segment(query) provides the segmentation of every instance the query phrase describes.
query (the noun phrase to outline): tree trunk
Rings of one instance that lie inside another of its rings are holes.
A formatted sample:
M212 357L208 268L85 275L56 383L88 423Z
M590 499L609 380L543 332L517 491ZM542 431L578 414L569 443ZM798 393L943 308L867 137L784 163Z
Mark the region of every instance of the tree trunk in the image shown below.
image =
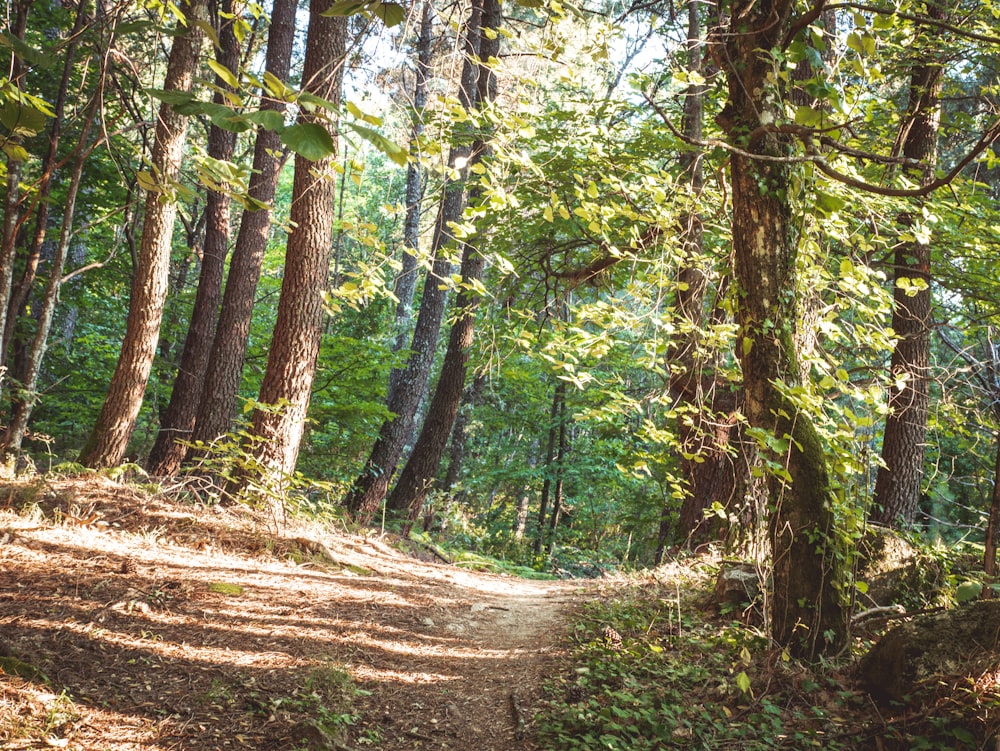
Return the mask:
M760 5L751 0L739 0L732 5L730 30L720 54L728 84L728 101L717 120L731 142L744 152L730 155L733 210L732 233L736 278L739 287L737 352L742 367L749 424L768 436L766 443L771 458L782 463L788 475L770 477L770 538L773 562L773 594L770 613L772 637L796 656L810 659L839 649L846 640L846 618L837 587L841 580L833 513L834 500L823 446L811 419L784 391L799 382L800 374L795 348L797 319L795 274L798 251L798 225L790 205L791 165L783 160L793 153L787 136L764 126L783 119L785 96L772 52L779 51L790 28L791 0Z
M459 221L465 206L465 182L468 166L456 167L467 161L472 150L466 127L454 136L449 156L449 171L457 171L460 176L458 180L445 180L432 242L433 266L426 279L410 349L411 354L404 368L393 370L390 376L388 411L395 415L383 424L368 460L345 500L345 505L360 524L368 524L385 497L407 442L411 437L416 413L427 387L445 307L446 292L438 281L450 274L450 264L442 251L451 240L449 224ZM480 47L482 9L481 0L473 0L465 32L464 57L459 95L460 102L468 111L475 103L478 74L477 57Z
M461 270L462 285L455 301L456 320L452 326L443 365L428 413L414 448L387 503L388 508L398 512L408 509L411 522L417 518L436 475L457 414L465 384L469 350L473 343L476 312L481 294L475 289L484 271L485 260L476 246L478 237L464 243ZM488 109L496 99L496 76L487 61L498 57L501 35L482 33L478 52L478 66L475 101L477 108L482 111ZM501 22L499 0L482 0L481 29L499 30ZM471 164L480 165L492 155L487 134L477 136L472 146ZM478 204L483 194L478 182L469 192L469 204ZM480 125L481 130L490 126Z
M249 335L255 297L272 218L272 209L281 162L279 157L282 147L279 135L274 131L258 128L253 159L253 171L248 190L249 198L264 208L243 210L205 376L192 439L198 442L211 443L228 431L237 408L237 400ZM265 69L279 80L285 81L289 75L295 31L296 0L277 0L273 4L268 38ZM264 95L260 109L284 113L285 102Z
M567 417L565 393L560 403L558 439L555 461L555 479L553 497L553 505L550 517L547 550L548 555L552 555L555 545L556 532L561 518L564 506L564 494L565 460L567 449L567 432L566 427Z
M997 533L1000 528L1000 430L996 436L996 450L993 485L988 521L985 537L984 562L984 572L991 578L996 576L997 563L996 559L997 547Z
M467 428L471 414L479 400L486 381L486 375L480 374L474 378L472 383L465 391L451 434L448 467L441 489L446 493L450 493L452 488L459 482L466 452L467 438Z
M23 162L8 155L7 163L2 236L0 240L0 342L7 339L7 329L12 327L12 323L7 318L7 312L11 295L16 244L18 231L23 221L21 203L20 180L23 169ZM8 34L13 38L23 41L27 23L27 14L32 0L16 1L11 7L13 11ZM24 67L19 55L11 55L9 81L13 86L20 87L24 73ZM0 367L6 364L6 359L0 356Z
M301 156L296 156L290 222L293 229L288 238L283 278L271 348L259 396L260 407L255 409L247 448L257 465L237 481L242 490L259 481L266 490L280 489L294 470L305 423L323 330L324 302L333 244L333 222L336 195L335 154L313 162ZM331 0L311 0L303 76L303 89L339 106L341 97L346 38L346 18L322 16ZM322 124L336 140L334 109L323 119L311 112L301 111L298 122Z
M544 477L541 492L537 526L537 535L533 544L534 555L539 555L545 543L545 528L548 512L549 501L552 490L553 480L558 471L555 459L560 431L560 418L563 413L562 406L565 401L566 385L564 381L558 380L555 386L550 414L548 437L544 468Z
M162 103L159 109L152 156L153 173L161 189L147 192L142 239L134 272L127 325L120 356L102 409L95 426L81 454L81 463L92 468L118 465L123 459L139 413L155 353L167 290L172 235L177 206L171 195L171 185L178 179L188 123L187 118L176 113L168 103ZM202 31L194 21L202 13L201 0L192 0L185 9L189 21L185 31L173 39L164 87L168 91L190 91L198 65Z
M929 243L914 240L899 243L895 253L892 327L898 338L891 358L890 371L894 384L890 386L889 407L883 438L882 456L884 465L878 468L871 521L901 529L912 525L916 518L921 490L929 405L929 387L931 306L930 273L931 248ZM918 161L921 184L927 184L935 178L940 114L939 98L943 80L941 63L926 60L912 72L907 117L900 132L903 156ZM908 233L914 225L913 214L905 213L899 217L899 225ZM944 17L937 5L928 5L929 14L941 21Z
M724 383L717 383L711 364L700 351L701 331L705 326L708 276L704 268L703 221L695 209L681 216L678 223L683 239L684 264L678 273L677 308L682 321L680 331L671 343L667 355L671 375L670 384L679 408L677 431L682 449L681 467L687 482L687 490L678 515L679 532L691 548L720 536L722 526L718 517L704 513L716 502L728 506L741 500L745 487L745 458L741 459L743 445L736 415L739 399ZM703 84L693 83L686 90L683 111L683 133L693 141L700 141L703 133ZM698 2L688 2L687 71L698 81L702 68L702 40L700 10ZM699 200L704 184L701 152L692 149L681 153L680 165L689 185L693 204ZM672 515L666 508L661 518L656 557L657 564L661 561Z
M69 96L70 78L75 65L75 53L88 16L82 3L77 10L75 21L66 48L62 74L53 109L54 115L50 121L47 149L41 165L41 171L33 200L37 206L35 230L26 254L22 276L12 288L7 305L6 321L11 325L5 326L0 353L0 362L6 363L10 343L12 339L17 318L23 311L34 283L38 265L49 222L50 196L53 179L57 165L58 152L67 101Z
M188 448L177 441L190 440L195 423L217 319L219 302L230 235L230 198L221 192L208 190L205 209L206 227L199 281L189 326L168 407L161 421L160 430L147 461L147 469L153 475L162 476L173 475L178 471ZM233 28L232 0L222 0L222 8L216 8L213 15L220 43L215 60L231 71L239 71L240 49ZM212 125L209 132L207 153L210 158L227 162L232 159L236 143L236 133ZM224 96L217 90L212 100L219 104L224 104ZM215 86L226 90L230 89L221 78L216 77Z
M2 440L2 453L19 452L37 396L38 382L62 282L63 271L73 236L73 226L76 203L84 168L91 150L86 145L99 101L95 96L79 139L79 145L69 178L63 211L61 232L38 315L36 330L26 357L22 382L14 395L10 423Z
M417 274L416 252L419 247L419 229L424 183L424 172L419 161L420 153L419 141L424 129L424 111L427 101L427 84L431 58L432 22L431 2L425 0L417 46L416 74L413 98L413 110L410 143L410 161L408 165L405 191L406 213L404 225L402 267L394 285L394 292L398 300L396 310L394 352L403 349L409 336ZM390 393L387 401L393 401L394 395Z

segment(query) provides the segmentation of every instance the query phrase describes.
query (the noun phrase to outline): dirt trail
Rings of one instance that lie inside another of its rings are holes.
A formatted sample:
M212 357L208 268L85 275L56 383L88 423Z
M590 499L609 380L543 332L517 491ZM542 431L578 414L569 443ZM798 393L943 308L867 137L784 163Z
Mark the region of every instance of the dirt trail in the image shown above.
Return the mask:
M218 509L198 509L104 480L91 478L0 489L0 649L7 675L0 675L0 748L130 749L296 749L532 749L530 720L543 682L557 661L567 614L587 596L582 582L528 581L414 559L377 537L366 539L303 528L267 533L258 519ZM351 684L370 693L344 701ZM49 683L19 665L41 670Z

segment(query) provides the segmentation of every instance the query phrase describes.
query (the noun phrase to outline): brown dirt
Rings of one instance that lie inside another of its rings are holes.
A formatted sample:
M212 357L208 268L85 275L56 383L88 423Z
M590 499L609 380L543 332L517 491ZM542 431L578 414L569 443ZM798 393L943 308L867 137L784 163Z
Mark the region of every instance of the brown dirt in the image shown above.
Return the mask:
M417 559L394 548L389 538L352 536L314 527L283 525L280 532L251 512L188 504L99 477L0 484L0 695L0 747L7 749L267 749L533 749L530 720L544 681L558 663L566 614L585 597L586 583L522 580Z

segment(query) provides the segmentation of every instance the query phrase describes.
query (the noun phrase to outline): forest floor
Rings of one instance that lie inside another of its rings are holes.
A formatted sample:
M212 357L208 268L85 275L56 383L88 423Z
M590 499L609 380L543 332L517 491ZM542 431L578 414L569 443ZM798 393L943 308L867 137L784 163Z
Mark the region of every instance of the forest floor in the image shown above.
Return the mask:
M528 580L467 570L403 553L385 536L359 537L286 521L279 530L263 516L245 510L181 503L175 496L98 476L29 480L0 486L0 749L64 748L81 750L342 749L532 749L532 715L562 655L567 617L596 590L593 582Z

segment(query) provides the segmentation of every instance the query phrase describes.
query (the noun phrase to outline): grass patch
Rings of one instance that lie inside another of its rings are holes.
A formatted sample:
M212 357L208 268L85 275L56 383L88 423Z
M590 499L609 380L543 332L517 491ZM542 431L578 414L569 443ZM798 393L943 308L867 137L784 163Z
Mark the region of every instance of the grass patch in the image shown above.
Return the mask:
M549 751L651 751L655 749L739 749L743 751L814 748L835 751L992 748L1000 735L1000 695L994 686L937 686L934 693L914 697L905 707L877 708L853 680L854 658L871 644L857 639L852 655L814 665L801 664L771 645L763 629L735 621L712 604L711 591L715 568L686 562L664 576L627 579L615 585L609 596L585 608L571 630L571 664L546 686L547 697L537 721L540 750Z
M212 582L208 585L208 589L212 592L223 595L237 597L243 595L245 590L242 586L237 584L224 582Z

